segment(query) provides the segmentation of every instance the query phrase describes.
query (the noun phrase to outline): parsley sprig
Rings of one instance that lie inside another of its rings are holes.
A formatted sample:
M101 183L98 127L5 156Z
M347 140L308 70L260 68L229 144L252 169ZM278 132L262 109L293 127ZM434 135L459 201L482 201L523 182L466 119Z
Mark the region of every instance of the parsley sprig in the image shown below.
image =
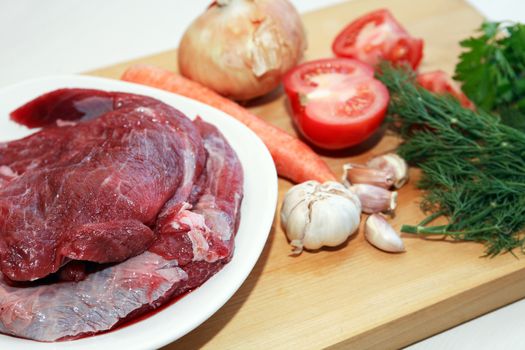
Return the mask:
M525 25L517 23L484 22L479 30L479 35L464 40L459 44L466 50L460 55L454 78L462 83L462 89L469 98L480 108L498 114L504 123L525 132Z
M486 253L491 256L520 247L523 252L525 244L525 133L505 125L497 118L483 111L475 112L464 108L452 97L435 95L413 83L416 75L410 71L385 64L381 68L379 78L388 88L391 96L389 112L393 125L404 140L398 151L408 162L422 169L422 178L417 185L425 191L421 207L431 214L418 225L405 225L400 229L404 232L425 235L444 235L454 239L481 242L487 245ZM431 225L434 219L444 215L449 221L444 225Z

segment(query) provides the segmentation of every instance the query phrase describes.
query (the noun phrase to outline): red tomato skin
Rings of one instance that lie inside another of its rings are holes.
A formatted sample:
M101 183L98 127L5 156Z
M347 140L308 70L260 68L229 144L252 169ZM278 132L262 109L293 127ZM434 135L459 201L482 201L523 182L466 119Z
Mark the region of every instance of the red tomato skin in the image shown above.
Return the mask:
M454 80L445 72L441 70L436 70L434 71L418 74L417 79L418 84L427 90L434 93L439 94L449 94L457 99L463 107L473 110L476 108L473 102L469 100L467 96L462 92L460 88Z
M388 105L389 97L389 93L387 88L382 83L375 79L369 78L373 83L375 89L376 97L379 101L380 107L374 111L374 114L367 116L351 117L347 117L339 123L332 123L324 121L311 115L301 101L302 97L294 90L285 87L285 91L288 97L292 111L292 117L295 125L304 138L317 147L328 150L338 150L354 146L368 139L381 125L385 117Z
M357 145L365 141L374 134L374 133L381 125L384 119L388 105L386 104L378 113L375 117L370 119L357 121L351 124L345 125L329 125L325 124L320 121L313 118L303 111L301 112L294 112L294 121L303 136L310 142L320 148L328 150L338 150Z
M408 63L415 71L423 58L423 53L424 43L422 39L412 37L393 16L387 9L380 9L375 11L368 13L358 18L345 27L337 36L332 44L332 50L336 56L361 59L365 62L374 66L379 63L380 58L388 60L395 64ZM391 27L389 41L391 41L391 48L385 48L384 45L379 48L368 53L364 52L363 49L355 46L358 37L361 30L369 23L373 23L377 25L384 23L388 23Z

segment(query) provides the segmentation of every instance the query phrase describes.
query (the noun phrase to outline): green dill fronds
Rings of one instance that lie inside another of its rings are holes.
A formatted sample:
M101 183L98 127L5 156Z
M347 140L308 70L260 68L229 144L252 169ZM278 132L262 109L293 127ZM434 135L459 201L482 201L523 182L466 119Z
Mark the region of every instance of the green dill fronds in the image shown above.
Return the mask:
M389 111L391 124L404 140L397 152L411 164L421 168L422 176L417 186L424 190L422 209L431 214L419 225L403 225L402 232L431 235L444 235L459 240L474 241L486 244L486 254L491 256L520 247L523 251L525 243L525 133L505 125L499 119L483 111L477 112L464 108L454 99L448 96L436 96L414 83L414 73L406 69L395 68L387 64L382 64L379 78L389 89L391 96ZM432 220L441 216L447 217L448 225L429 226Z

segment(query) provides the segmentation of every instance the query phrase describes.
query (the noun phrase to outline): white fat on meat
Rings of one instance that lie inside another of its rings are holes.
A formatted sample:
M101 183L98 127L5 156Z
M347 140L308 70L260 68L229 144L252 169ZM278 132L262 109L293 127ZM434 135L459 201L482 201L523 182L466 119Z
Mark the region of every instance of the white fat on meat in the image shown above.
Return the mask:
M77 122L65 120L59 119L56 120L56 125L59 127L77 126Z
M233 229L230 218L221 210L218 207L216 203L216 197L210 194L205 194L199 199L199 203L197 205L197 212L202 212L202 215L208 218L209 227L212 231L217 233L222 241L227 241L231 239L233 233Z
M182 154L184 161L184 173L183 171L184 176L181 186L187 188L189 192L190 192L193 185L196 165L196 160L195 155L189 147L183 151Z
M1 166L0 167L0 188L6 184L6 183L15 178L19 175L8 166L3 165Z
M209 228L206 223L205 217L203 214L191 211L192 207L189 203L184 203L179 211L170 224L175 230L184 231L192 243L193 261L205 261L211 263L224 258L209 248L208 239L214 235L214 231Z
M1 166L0 167L0 176L7 178L13 178L17 176L17 173L12 170L9 166L3 165Z

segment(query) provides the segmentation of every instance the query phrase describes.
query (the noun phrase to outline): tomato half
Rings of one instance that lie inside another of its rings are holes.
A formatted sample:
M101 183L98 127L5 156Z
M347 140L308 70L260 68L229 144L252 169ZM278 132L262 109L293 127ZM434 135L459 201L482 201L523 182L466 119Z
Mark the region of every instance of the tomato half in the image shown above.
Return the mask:
M299 65L286 74L283 81L293 112L293 118L297 127L304 137L317 146L327 149L340 149L355 145L362 142L368 138L376 131L383 121L389 100L388 91L384 85L373 77L373 68L354 59L335 58L313 61Z
M458 84L445 72L441 70L437 70L430 72L425 73L417 75L417 82L424 88L431 92L438 94L449 94L456 98L464 108L475 109L475 106L473 102L469 100L467 96L462 92Z
M349 57L358 59L374 66L378 64L381 59L386 59L396 64L407 63L415 70L421 61L423 54L423 40L411 36L399 23L387 9L380 9L361 16L346 27L337 35L332 45L332 49L335 54L340 57Z

